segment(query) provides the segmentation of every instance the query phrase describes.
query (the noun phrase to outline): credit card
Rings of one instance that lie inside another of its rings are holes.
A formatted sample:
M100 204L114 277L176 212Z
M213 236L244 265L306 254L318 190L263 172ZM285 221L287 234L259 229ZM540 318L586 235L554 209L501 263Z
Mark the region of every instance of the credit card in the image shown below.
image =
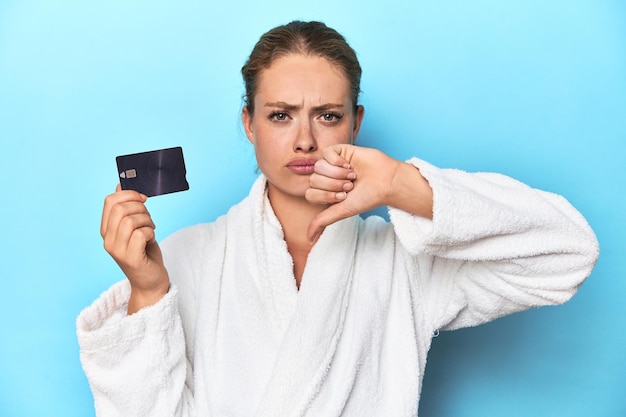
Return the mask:
M119 156L116 159L121 188L125 190L135 190L149 197L188 190L189 186L186 177L186 169L181 146L163 149Z

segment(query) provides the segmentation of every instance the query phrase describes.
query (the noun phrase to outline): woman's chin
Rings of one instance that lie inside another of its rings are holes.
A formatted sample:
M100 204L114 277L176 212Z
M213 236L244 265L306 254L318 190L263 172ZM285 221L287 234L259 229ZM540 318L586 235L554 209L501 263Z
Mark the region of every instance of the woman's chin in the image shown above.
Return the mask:
M305 199L306 192L309 187L307 178L305 182L298 184L278 185L268 180L268 186L269 194L270 198L277 197L281 198L296 199Z

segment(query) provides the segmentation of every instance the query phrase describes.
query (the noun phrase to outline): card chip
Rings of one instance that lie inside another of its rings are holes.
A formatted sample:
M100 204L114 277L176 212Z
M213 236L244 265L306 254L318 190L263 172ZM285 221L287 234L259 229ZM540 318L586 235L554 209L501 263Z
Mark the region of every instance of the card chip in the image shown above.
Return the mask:
M134 169L127 169L129 170L122 171L119 176L123 179L130 179L135 178L137 177L136 170Z

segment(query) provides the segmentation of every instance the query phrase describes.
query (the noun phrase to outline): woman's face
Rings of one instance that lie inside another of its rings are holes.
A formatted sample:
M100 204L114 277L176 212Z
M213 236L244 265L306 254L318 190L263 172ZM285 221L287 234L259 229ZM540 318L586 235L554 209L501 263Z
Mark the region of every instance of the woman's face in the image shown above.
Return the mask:
M341 70L322 57L291 54L274 61L271 66L260 73L254 103L254 116L249 113L247 107L243 109L242 118L247 137L254 146L258 165L268 180L270 197L275 197L279 193L285 196L304 197L315 161L321 158L323 149L329 145L353 143L357 135L363 116L363 109L360 105L355 113L350 93L349 82Z

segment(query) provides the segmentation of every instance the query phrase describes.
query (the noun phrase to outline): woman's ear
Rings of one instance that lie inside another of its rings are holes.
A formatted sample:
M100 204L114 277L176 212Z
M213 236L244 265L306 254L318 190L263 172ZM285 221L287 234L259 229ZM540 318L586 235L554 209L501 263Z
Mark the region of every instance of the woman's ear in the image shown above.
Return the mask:
M242 109L241 118L242 116L242 122L244 129L244 130L249 141L253 144L254 144L254 135L252 125L252 116L250 113L248 106L244 106Z
M355 144L364 116L364 108L362 105L358 105L355 111L354 124L352 136L351 144Z

